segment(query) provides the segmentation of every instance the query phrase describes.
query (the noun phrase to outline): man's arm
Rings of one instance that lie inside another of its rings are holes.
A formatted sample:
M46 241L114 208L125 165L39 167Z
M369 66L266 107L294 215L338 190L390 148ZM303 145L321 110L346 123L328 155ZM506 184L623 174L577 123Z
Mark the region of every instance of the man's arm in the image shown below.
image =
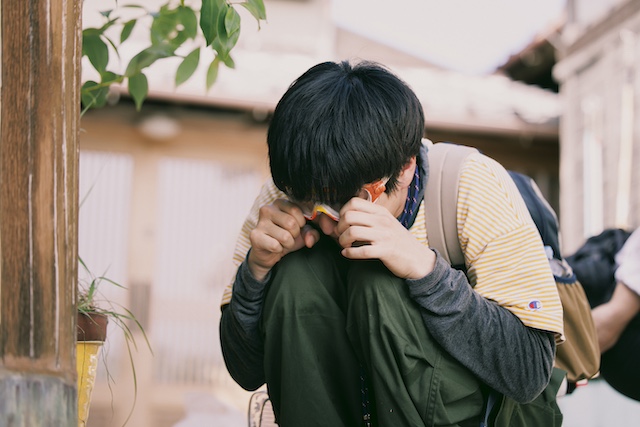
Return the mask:
M603 353L613 347L620 337L628 324L640 311L640 296L633 291L622 282L618 282L615 288L611 299L607 302L596 307L592 311L592 315L597 332L600 350Z
M255 390L265 383L263 366L264 352L263 341L260 331L259 324L261 316L266 283L270 279L267 276L263 282L255 280L250 272L245 261L239 267L234 284L233 295L229 304L223 306L220 324L220 335L222 351L227 369L234 380L242 387L247 390Z
M407 281L412 298L420 305L423 319L429 331L445 350L493 389L523 403L533 400L547 385L551 374L555 351L554 334L527 327L508 310L481 296L472 289L463 273L450 267L438 253L435 270L424 279Z
M467 263L467 275L451 268L439 255L432 273L421 279L407 281L411 293L422 308L423 318L427 327L445 349L491 387L520 402L530 401L542 391L549 381L554 359L556 339L560 339L562 332L562 309L554 280L536 228L520 195L504 168L487 157L478 154L470 157L461 173L458 197L458 235Z
M271 181L264 185L243 226L238 240L234 257L234 262L244 259L239 265L232 288L226 292L223 298L220 326L220 337L224 360L230 374L239 385L248 390L253 390L264 384L263 355L263 341L260 330L260 319L262 315L263 302L272 267L286 254L306 246L312 247L319 238L319 233L308 226L299 208L283 198Z

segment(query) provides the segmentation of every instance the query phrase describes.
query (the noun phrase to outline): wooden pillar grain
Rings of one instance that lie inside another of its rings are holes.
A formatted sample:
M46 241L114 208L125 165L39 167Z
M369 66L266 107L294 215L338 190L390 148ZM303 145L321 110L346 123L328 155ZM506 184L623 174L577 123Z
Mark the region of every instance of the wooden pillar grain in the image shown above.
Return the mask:
M58 426L77 426L75 356L75 296L77 269L78 152L81 0L0 0L1 29L0 172L0 424L20 427Z

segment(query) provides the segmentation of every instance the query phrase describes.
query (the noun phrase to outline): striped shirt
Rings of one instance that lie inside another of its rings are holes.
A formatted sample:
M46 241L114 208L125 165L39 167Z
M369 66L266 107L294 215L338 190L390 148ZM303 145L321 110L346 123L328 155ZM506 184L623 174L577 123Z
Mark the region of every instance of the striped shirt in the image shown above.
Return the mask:
M461 171L457 204L457 230L467 269L467 275L471 284L480 295L501 305L510 311L529 327L555 333L558 342L564 341L563 332L562 308L557 290L540 237L528 211L515 185L502 166L479 152L468 157ZM263 186L241 230L232 261L237 267L243 262L250 247L249 233L257 224L259 208L285 196L270 179ZM425 223L425 202L421 201L416 219L410 229L411 233L421 242L428 246L428 236ZM230 302L232 293L232 282L225 289L222 300L223 306Z

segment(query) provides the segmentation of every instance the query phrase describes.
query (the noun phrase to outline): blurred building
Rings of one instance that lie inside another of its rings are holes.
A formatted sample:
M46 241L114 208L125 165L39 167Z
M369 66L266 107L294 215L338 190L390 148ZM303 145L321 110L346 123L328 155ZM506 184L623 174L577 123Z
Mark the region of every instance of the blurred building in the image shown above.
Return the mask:
M426 133L433 141L447 140L475 146L507 167L533 176L556 209L559 201L558 96L551 90L533 87L499 74L484 77L467 76L438 68L420 58L342 28L333 22L330 0L266 0L268 22L258 31L252 18L244 13L242 34L233 55L237 67L233 70L221 68L217 83L207 93L204 72L212 57L203 52L198 73L176 90L174 83L177 62L170 60L156 64L149 70L150 97L138 114L131 103L116 87L106 108L89 111L82 117L79 252L94 275L106 275L127 289L106 285L101 289L107 298L130 308L144 326L153 349L153 356L145 347L143 336L135 332L139 349L132 352L137 393L130 370L129 355L116 327L111 326L106 356L108 371L103 366L93 397L89 427L121 426L136 401L129 424L138 427L169 427L188 417L194 401L217 402L219 412L229 411L229 419L245 412L249 396L229 378L221 358L218 335L219 303L222 291L234 274L230 261L237 232L267 173L266 132L271 111L290 83L309 67L321 61L359 58L383 62L413 87L424 106L427 118ZM102 2L90 0L84 2L85 26L100 25ZM147 47L141 26L134 29L133 49ZM121 62L125 64L135 51L120 50ZM141 1L152 9L155 2Z
M560 98L562 103L560 164L561 210L561 225L566 252L571 253L588 237L600 233L604 228L615 227L631 229L640 226L640 171L637 165L640 161L640 110L637 105L640 89L640 38L640 1L636 0L567 0L567 20L557 44L559 61L552 72L560 85Z
M640 176L635 165L639 159L640 140L638 126L640 119L637 106L639 89L638 76L640 16L640 1L611 0L607 1L568 0L564 18L539 34L530 44L509 59L498 71L514 80L560 92L561 108L561 157L561 221L566 253L571 253L589 237L598 234L605 228L618 227L634 230L640 223L640 193L638 187Z

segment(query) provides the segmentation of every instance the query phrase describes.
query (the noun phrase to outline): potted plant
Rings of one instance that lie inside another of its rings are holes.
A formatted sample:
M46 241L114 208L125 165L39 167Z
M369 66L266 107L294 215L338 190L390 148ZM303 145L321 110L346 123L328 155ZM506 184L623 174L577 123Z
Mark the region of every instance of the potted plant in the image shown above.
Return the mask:
M79 263L88 275L89 281L79 282L77 306L77 335L76 352L78 383L78 427L84 427L87 421L91 399L97 373L100 350L107 338L107 325L111 321L121 330L124 336L134 378L134 399L126 424L132 413L135 406L135 397L137 393L137 385L135 369L131 355L131 344L137 349L135 338L129 326L134 324L141 332L150 351L152 349L142 326L130 310L120 305L102 298L98 288L104 282L123 289L121 285L104 276L95 277L80 258Z

